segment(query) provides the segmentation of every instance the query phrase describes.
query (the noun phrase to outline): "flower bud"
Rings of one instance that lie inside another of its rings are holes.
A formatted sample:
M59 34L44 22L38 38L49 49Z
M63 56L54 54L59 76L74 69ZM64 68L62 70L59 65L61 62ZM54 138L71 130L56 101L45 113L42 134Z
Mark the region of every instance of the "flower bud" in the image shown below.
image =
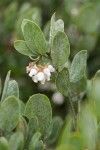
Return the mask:
M31 70L29 66L26 67L26 71L28 74Z

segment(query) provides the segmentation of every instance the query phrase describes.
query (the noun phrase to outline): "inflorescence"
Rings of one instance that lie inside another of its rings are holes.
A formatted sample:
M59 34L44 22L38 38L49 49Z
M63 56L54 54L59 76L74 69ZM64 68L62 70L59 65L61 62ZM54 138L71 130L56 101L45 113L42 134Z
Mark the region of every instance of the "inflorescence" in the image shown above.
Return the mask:
M48 64L41 65L37 65L32 62L28 64L30 65L26 67L26 72L30 74L28 75L33 78L31 79L36 83L41 82L39 83L44 84L45 82L50 80L51 74L51 73L55 71L55 67L54 69L53 66Z

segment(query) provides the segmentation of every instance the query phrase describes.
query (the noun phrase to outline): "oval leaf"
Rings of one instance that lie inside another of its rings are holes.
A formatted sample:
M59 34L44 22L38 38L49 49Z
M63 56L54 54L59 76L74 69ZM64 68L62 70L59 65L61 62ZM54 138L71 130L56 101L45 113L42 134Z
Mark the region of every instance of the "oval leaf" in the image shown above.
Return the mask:
M1 102L0 109L0 129L4 130L5 131L9 131L13 130L16 126L18 122L19 118L20 106L18 100L13 96L9 96L11 97L6 98L4 102L2 104Z
M63 121L61 117L57 116L53 118L53 126L51 134L47 141L48 145L53 145L57 142L59 135L60 135L63 124Z
M41 94L36 94L32 96L31 96L26 105L25 115L30 119L34 117L35 115L37 118L39 123L40 131L43 135L45 138L49 135L51 131L52 119L52 111L51 106L49 100L45 95Z
M16 132L18 133L13 134L9 142L10 149L13 150L23 150L24 146L24 137L22 133L20 132Z
M78 52L75 56L70 67L70 82L74 82L74 83L80 80L80 78L81 80L84 75L86 70L86 65L87 55L87 51L85 50L81 50L83 51Z
M67 96L70 85L69 74L69 72L67 68L65 68L59 72L56 80L56 85L58 90L65 96Z
M30 142L29 149L30 150L36 150L39 143L39 140L41 136L41 133L37 132L33 135L33 136ZM38 150L40 150L39 148Z
M39 126L38 121L36 117L35 117L31 119L30 118L28 125L28 133L26 138L25 147L28 148L29 146L29 144L34 134L39 131Z
M71 87L71 91L73 91L75 93L80 93L86 90L87 86L87 78L84 76L83 75L82 79L75 83L72 83L71 81L70 85Z
M21 116L19 119L16 129L16 132L21 132L24 136L25 141L26 141L26 137L28 133L28 127L27 122L24 117Z
M14 46L17 51L22 54L28 56L33 56L35 54L31 52L26 44L26 42L22 40L18 40L14 42Z
M28 20L24 20L25 23L23 31L24 37L27 45L33 53L36 52L34 53L44 55L46 52L47 47L45 38L41 30L38 25L34 22Z
M18 98L19 98L19 90L17 82L15 80L11 80L10 82L9 80L7 91L6 89L5 97L6 99L6 97L14 95L15 96Z
M53 41L51 47L51 56L53 63L53 64L55 68L59 68L61 65L65 64L68 59L70 52L70 46L69 41L65 33L61 31L58 31L55 35L53 39Z
M64 32L64 23L62 19L60 19L56 21L55 24L55 29L56 31L60 31Z

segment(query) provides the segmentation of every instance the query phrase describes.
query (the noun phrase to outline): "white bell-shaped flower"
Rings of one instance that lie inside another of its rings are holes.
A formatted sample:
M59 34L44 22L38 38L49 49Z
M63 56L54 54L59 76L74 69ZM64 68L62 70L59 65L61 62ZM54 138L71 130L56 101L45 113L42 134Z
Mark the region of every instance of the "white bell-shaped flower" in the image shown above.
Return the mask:
M43 71L45 75L46 80L49 81L50 81L50 78L51 74L49 68L45 68Z
M44 78L41 82L41 84L44 84L46 80L46 78Z
M48 65L48 70L49 68L50 72L54 72L55 71L55 67L54 69L52 65Z
M49 81L50 81L50 76L46 76L46 80Z
M33 70L32 68L29 74L30 77L32 77L32 76L37 74L37 70L33 68Z
M36 76L35 74L32 78L32 79L36 84L38 81L37 74Z
M50 73L50 72L49 68L46 68L42 71L48 76L52 75Z
M51 76L51 72L54 72L55 70L56 69L52 67L54 66L46 64L42 65L37 65L31 62L30 64L29 62L29 66L26 67L26 72L30 74L28 75L33 78L31 79L36 83L38 83L38 81L42 84L43 84L47 81L49 81Z
M43 81L45 78L45 76L43 72L39 72L38 74L37 72L37 77L38 81Z

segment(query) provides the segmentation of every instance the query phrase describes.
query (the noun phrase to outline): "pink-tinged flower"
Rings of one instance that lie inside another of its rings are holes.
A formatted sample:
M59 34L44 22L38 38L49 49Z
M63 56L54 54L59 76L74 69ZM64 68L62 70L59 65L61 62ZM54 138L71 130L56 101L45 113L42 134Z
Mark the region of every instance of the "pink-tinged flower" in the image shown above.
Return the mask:
M48 68L44 68L46 69L43 69L44 74L48 76L52 75L51 74L49 69Z
M29 66L26 67L26 72L30 74L28 75L33 78L31 79L36 83L41 82L39 83L43 84L47 81L49 81L51 76L51 72L54 72L55 70L52 65L46 65L48 64L44 65L41 65L37 66L37 65L31 62L29 65Z
M32 70L31 69L28 65L26 68L26 72L28 73Z

